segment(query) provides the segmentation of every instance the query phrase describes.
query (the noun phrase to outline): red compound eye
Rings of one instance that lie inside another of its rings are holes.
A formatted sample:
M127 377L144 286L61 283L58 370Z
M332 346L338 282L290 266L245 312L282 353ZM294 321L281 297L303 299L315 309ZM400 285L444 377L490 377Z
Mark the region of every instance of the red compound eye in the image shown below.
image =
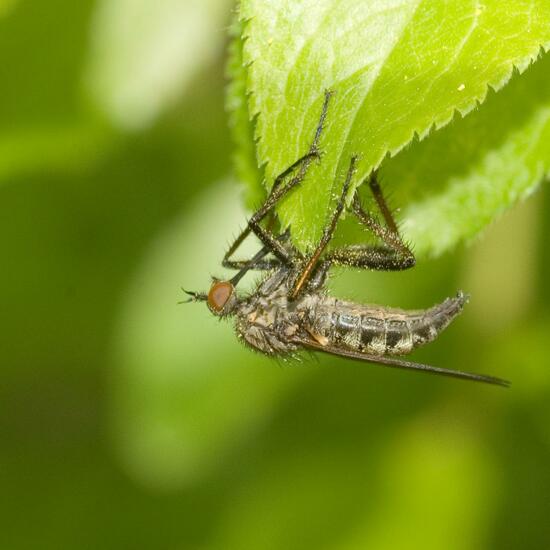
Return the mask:
M213 311L221 312L234 291L233 285L229 282L225 281L215 282L212 286L209 292L208 297L208 305Z

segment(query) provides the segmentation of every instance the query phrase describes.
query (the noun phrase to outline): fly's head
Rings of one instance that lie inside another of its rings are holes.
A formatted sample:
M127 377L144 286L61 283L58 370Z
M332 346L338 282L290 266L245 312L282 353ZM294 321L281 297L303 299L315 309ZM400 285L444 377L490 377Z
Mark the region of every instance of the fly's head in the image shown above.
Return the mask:
M235 287L231 281L222 281L214 279L212 283L211 287L207 296L207 304L211 312L216 315L221 317L232 314L238 303L238 300Z
M235 289L235 287L231 281L222 281L214 278L208 294L204 293L188 291L183 291L191 297L185 302L192 302L205 301L208 307L213 314L220 317L231 315L234 311L238 303L238 298Z

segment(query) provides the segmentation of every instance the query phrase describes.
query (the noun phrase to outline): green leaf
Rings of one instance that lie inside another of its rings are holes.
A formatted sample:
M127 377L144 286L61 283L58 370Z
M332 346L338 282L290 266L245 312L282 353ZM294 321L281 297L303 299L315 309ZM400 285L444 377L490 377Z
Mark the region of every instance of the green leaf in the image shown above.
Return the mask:
M288 0L275 3L252 0L242 0L240 17L244 22L244 61L247 71L250 116L256 118L257 157L265 169L266 182L270 185L276 176L308 150L319 117L325 88L335 91L320 146L325 154L320 164L313 166L302 187L281 204L278 211L284 225L292 225L294 241L303 248L312 245L318 238L335 201L351 156L356 153L361 155L355 186L379 165L387 154L395 155L416 136L424 139L433 128L441 128L451 121L456 110L464 116L485 100L489 87L498 90L508 82L514 69L523 72L543 48L550 46L550 4L545 0L499 2L455 1L385 0L378 2L322 0L295 2Z
M381 174L391 191L395 188L395 205L408 204L402 215L404 235L414 244L417 255L437 256L461 242L471 240L490 223L516 202L527 197L550 172L550 56L545 56L524 75L515 78L504 90L497 94L491 93L483 107L464 119L458 118L453 123L424 141L413 146L385 164Z
M235 145L233 160L234 169L239 180L245 184L246 194L246 204L253 208L259 204L265 193L265 189L261 185L261 174L257 161L254 138L254 126L249 117L246 88L247 84L247 74L243 58L243 43L240 37L242 30L242 26L236 17L230 31L231 38L227 68L227 72L230 79L226 92L226 108L229 114L229 125Z
M406 239L411 242L418 257L439 255L464 241L470 241L508 208L534 191L550 170L550 56L546 56L520 77L516 76L506 88L497 94L491 92L483 107L463 119L458 116L451 124L421 142L416 141L408 148L395 157L383 162L380 172L380 179L394 207L405 206L399 216L402 221L402 231ZM364 241L365 233L350 215L340 226L335 243ZM367 199L369 191L365 188L362 194Z

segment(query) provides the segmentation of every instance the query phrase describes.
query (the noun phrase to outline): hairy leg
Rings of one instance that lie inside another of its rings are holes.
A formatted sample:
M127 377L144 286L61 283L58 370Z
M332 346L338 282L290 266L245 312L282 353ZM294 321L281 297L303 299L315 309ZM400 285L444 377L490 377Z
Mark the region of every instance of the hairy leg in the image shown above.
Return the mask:
M332 264L375 270L394 271L405 270L414 266L416 262L413 252L403 240L399 232L398 227L384 197L375 172L369 178L369 186L386 225L382 226L375 217L364 209L357 193L355 194L351 209L361 223L383 242L383 245L353 245L339 248L329 253L323 261Z
M264 203L251 217L246 228L241 233L233 243L224 257L223 263L231 262L231 257L249 234L253 232L261 241L279 260L288 265L292 265L292 258L289 249L282 244L273 233L272 229L262 227L261 222L274 208L278 202L303 181L311 163L316 158L320 158L319 143L327 113L330 99L332 95L332 91L326 91L322 111L313 140L307 153L288 168L276 178L269 195ZM284 183L287 178L297 170L296 175ZM300 255L294 250L295 255Z
M323 234L316 248L307 260L295 282L289 296L290 299L295 299L311 277L317 265L322 254L332 238L339 219L345 206L345 200L350 187L352 178L355 171L357 157L353 156L351 160L346 179L343 186L341 195L331 219L324 229Z

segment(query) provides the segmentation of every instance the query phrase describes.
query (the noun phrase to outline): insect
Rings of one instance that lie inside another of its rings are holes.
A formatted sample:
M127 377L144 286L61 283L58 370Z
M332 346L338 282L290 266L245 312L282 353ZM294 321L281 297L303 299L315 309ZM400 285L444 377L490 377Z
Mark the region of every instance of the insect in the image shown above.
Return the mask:
M374 305L364 305L338 299L329 295L326 290L327 275L332 266L345 266L372 270L395 271L408 269L415 265L415 256L400 235L397 225L384 197L375 172L368 177L368 185L383 221L364 209L356 191L350 208L361 224L378 238L380 245L351 245L326 251L342 213L356 168L357 156L352 156L338 202L316 248L306 256L291 244L289 229L278 235L272 230L274 205L302 182L312 161L320 159L319 141L322 133L332 92L327 91L315 135L308 152L277 177L265 202L252 216L247 225L223 257L222 266L238 271L230 280L214 279L208 293L185 291L190 297L187 301L205 301L213 314L222 318L234 317L236 333L241 341L256 350L271 356L289 356L300 350L311 350L392 367L417 370L464 379L505 386L509 383L498 378L442 368L404 360L402 356L435 339L460 313L468 298L462 292L429 309L410 311ZM252 231L264 245L250 260L231 259L241 244ZM249 270L264 271L266 276L249 295L241 295L235 290L239 282ZM270 215L270 224L261 224Z

